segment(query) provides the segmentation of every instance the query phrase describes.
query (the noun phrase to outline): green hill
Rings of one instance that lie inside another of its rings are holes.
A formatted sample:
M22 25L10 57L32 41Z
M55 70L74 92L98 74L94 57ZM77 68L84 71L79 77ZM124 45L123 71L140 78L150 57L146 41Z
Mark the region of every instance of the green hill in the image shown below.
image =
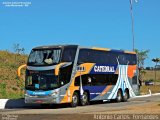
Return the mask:
M13 53L11 53L7 51L0 51L0 98L17 98L22 97L24 93L22 92L24 92L23 87L24 89L24 75L21 75L23 76L22 78L18 78L17 75L17 70L19 66L26 63L27 59L27 55L20 55ZM24 74L24 70L23 73Z

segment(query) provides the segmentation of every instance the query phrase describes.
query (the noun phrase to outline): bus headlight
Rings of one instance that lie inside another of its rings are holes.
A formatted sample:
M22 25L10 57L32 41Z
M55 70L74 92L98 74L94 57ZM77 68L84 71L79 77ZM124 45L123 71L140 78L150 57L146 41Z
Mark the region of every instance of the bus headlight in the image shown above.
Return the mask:
M52 96L56 96L58 93L59 92L54 92L50 95Z
M26 97L30 97L30 95L26 92L28 91L25 91L25 95Z
M52 94L51 92L51 96L57 96L59 94L59 90L55 90Z

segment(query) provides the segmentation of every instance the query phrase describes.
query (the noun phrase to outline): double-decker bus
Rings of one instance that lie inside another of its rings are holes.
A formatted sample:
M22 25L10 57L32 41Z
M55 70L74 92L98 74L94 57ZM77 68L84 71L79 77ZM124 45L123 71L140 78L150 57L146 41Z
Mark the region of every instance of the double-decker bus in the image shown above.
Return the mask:
M138 79L137 58L135 52L102 48L97 48L93 47L89 48L76 45L58 45L56 46L42 46L33 48L29 56L28 61L26 65L25 88L25 103L40 104L49 104L56 103L54 104L66 103L70 103L71 107L75 107L80 104L84 106L85 105L89 104L90 101L106 100L110 100L114 99L118 102L124 101L139 94ZM18 71L20 72L21 66Z

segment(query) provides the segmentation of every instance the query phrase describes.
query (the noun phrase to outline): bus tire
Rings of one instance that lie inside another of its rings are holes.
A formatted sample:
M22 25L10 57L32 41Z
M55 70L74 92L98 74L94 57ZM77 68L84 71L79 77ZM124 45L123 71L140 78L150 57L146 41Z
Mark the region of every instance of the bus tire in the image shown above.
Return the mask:
M73 96L72 97L71 107L75 107L78 106L79 100L79 96L77 92L74 92Z
M117 102L121 102L123 98L122 99L122 94L121 90L118 90L116 100Z
M123 98L123 102L127 102L128 98L129 98L129 94L128 90L125 90Z
M81 105L84 106L89 104L89 96L87 92L85 91L83 94L82 99L79 101L81 101Z

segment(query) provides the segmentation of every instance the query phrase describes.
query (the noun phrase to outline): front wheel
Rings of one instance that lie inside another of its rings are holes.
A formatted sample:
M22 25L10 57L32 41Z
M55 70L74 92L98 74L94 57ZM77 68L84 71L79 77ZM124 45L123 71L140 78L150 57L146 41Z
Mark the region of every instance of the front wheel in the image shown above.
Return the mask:
M75 107L78 106L79 101L79 97L78 93L74 92L73 96L72 97L71 107Z
M122 92L119 90L118 89L116 100L117 102L121 102L122 100Z
M84 92L82 97L81 100L81 105L84 106L89 104L89 100L88 93L86 92Z

